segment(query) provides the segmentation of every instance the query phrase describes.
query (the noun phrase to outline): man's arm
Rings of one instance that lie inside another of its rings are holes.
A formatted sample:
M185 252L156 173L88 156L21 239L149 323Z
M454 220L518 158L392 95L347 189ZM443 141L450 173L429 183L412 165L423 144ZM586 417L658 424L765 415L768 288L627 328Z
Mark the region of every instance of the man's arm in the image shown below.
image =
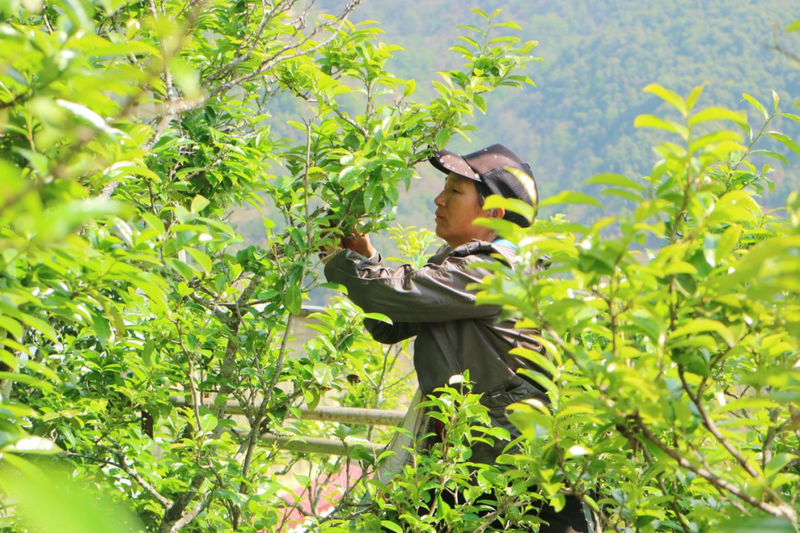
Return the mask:
M330 281L347 286L349 299L368 312L380 312L398 323L436 322L479 318L492 319L500 314L499 306L475 306L475 293L466 287L479 281L490 272L484 269L468 269L466 265L493 260L487 255L450 256L441 264L428 264L415 271L409 264L393 270L366 259L361 255L348 250L332 258L325 267L325 276Z
M398 323L388 324L384 322L368 318L364 320L364 325L375 341L385 344L394 344L416 335L418 328L416 323Z

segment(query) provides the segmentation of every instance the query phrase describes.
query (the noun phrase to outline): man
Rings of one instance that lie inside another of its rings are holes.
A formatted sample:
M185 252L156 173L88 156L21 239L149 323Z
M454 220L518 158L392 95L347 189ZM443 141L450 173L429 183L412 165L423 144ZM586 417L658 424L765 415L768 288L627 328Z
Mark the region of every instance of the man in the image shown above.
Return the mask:
M526 398L536 398L547 403L546 393L515 372L519 367L527 367L546 373L528 361L508 354L516 346L538 350L539 346L531 337L532 331L514 329L513 321L501 319L500 306L475 306L475 292L466 288L491 272L480 264L500 261L508 265L515 264L515 249L510 242L497 239L490 229L472 224L476 218L502 218L526 228L531 223L521 215L499 208L483 209L485 199L493 193L536 206L537 190L530 167L508 148L496 144L462 157L446 150L438 152L430 161L433 166L447 175L443 191L436 198L436 234L447 243L418 270L406 264L395 270L385 268L366 234L342 240L344 251L328 258L325 270L326 279L347 286L349 298L367 312L378 312L390 317L392 325L368 319L364 325L376 340L390 345L415 335L414 362L422 395L431 394L436 388L447 384L451 376L467 371L474 382L473 392L481 394L493 424L505 427L514 439L521 433L508 421L506 409L509 405ZM540 532L589 532L580 502L569 500L566 508L558 514L546 507L539 516L551 525L541 527ZM507 443L498 439L494 446L479 442L472 449L472 461L493 465Z

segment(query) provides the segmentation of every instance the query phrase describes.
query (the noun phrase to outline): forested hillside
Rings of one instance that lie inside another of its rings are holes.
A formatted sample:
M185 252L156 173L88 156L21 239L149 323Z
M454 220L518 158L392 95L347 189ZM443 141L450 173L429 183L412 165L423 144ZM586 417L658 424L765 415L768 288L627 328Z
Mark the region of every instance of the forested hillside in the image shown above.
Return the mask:
M539 0L490 0L478 6L487 11L502 7L501 20L518 22L523 30L515 33L523 40L539 40L535 53L544 61L529 64L525 72L538 85L497 95L487 115L478 114L473 121L478 130L470 134L472 143L454 136L449 148L463 153L499 141L526 155L535 171L543 197L568 189L599 190L582 185L586 179L599 172L618 172L635 178L647 174L657 158L647 147L664 138L660 132L634 132L634 117L668 109L659 99L641 91L653 79L684 95L694 86L708 81L705 95L709 102L749 112L753 110L741 97L746 92L763 101L770 101L773 88L786 103L800 99L800 73L791 59L773 50L773 25L783 27L800 15L800 3L790 0L742 0L703 2L676 0L643 3L632 0L578 0L562 2ZM477 24L479 17L467 10L474 6L451 0L437 0L409 3L396 0L366 3L353 13L355 21L376 20L385 32L381 40L404 47L389 62L400 76L420 80L435 79L437 71L459 67L463 62L456 51L443 52L455 44L467 45L456 37L464 32L456 26ZM436 179L413 182L412 189L398 204L398 220L403 224L432 225L432 197L441 184ZM774 165L775 192L765 191L765 205L782 206L788 193L797 186L784 163L774 160L760 160ZM251 217L252 232L242 228L256 239L261 227L254 213L238 213L239 221ZM593 213L572 205L568 214L576 220L591 220ZM800 36L796 33L780 36L780 42L789 49L797 49ZM422 176L435 178L437 173L423 164L417 167ZM426 96L434 93L431 83L420 83L417 90ZM332 11L340 2L329 0L322 5ZM291 102L283 101L288 117L295 109ZM794 136L800 128L790 125L787 133ZM622 199L612 199L620 207L624 207Z

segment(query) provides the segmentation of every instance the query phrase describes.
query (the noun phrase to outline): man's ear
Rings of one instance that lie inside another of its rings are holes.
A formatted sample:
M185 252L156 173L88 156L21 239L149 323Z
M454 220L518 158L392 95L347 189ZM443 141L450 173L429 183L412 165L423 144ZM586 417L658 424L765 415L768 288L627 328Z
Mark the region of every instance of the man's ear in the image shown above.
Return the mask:
M504 217L505 213L505 209L501 207L496 207L498 208L492 208L489 212L489 217L494 218L501 219Z

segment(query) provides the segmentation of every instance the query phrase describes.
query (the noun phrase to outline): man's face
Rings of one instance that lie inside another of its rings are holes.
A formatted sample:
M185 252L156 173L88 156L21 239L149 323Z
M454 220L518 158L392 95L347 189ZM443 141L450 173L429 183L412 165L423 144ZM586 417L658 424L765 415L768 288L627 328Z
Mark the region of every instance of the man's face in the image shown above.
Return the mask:
M487 216L487 212L481 209L474 181L451 172L447 177L443 191L435 198L434 202L437 207L435 212L436 234L454 248L474 239L487 240L492 233L487 228L471 225L475 218Z

